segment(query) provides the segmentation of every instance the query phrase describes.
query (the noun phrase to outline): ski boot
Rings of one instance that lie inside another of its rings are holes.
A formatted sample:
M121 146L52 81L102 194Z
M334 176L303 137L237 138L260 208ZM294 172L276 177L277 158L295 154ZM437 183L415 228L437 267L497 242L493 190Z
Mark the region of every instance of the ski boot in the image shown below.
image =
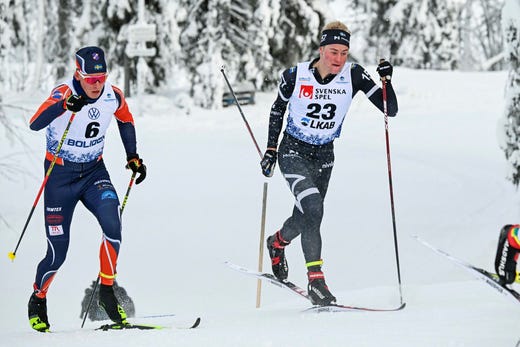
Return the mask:
M281 236L279 231L267 238L267 246L271 260L272 267L272 271L275 277L282 281L287 279L288 275L288 264L285 255L284 249L290 242L285 241Z
M128 324L126 312L124 310L120 305L114 293L113 286L101 284L99 292L99 299L98 303L106 312L109 318L114 322L120 324Z
M495 270L499 277L500 284L510 284L515 282L517 275L516 271L517 261L520 251L518 248L520 246L518 238L519 237L518 232L520 228L520 225L505 225L501 230L499 237L495 261Z
M50 327L48 320L46 302L46 298L41 298L36 295L36 290L31 296L28 303L28 312L29 322L32 328L37 331L42 332L48 332Z
M336 299L329 290L327 285L326 285L323 272L319 271L309 271L308 274L309 283L308 284L308 294L313 305L327 306L336 303Z

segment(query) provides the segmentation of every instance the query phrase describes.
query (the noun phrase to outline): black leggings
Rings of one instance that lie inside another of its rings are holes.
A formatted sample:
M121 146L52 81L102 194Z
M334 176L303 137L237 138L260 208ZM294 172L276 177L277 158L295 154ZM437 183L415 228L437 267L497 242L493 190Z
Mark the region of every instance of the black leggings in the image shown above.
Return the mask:
M326 194L334 163L333 143L320 146L312 145L305 143L285 134L279 147L278 158L280 169L289 186L292 193L295 197L295 204L292 215L285 222L281 230L281 235L283 239L289 242L301 234L301 243L306 263L320 260L322 244L320 232L320 227L324 211L324 199Z

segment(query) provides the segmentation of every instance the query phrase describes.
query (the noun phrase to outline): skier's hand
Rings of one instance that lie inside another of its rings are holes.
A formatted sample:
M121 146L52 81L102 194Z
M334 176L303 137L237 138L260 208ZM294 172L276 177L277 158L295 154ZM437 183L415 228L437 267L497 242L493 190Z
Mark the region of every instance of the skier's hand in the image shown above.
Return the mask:
M70 95L64 102L64 108L72 112L79 112L87 103L86 99L83 96L79 95Z
M275 168L277 159L277 154L276 150L272 148L268 148L265 152L263 158L260 163L262 170L263 175L267 177L272 177L274 173Z
M390 81L392 76L393 70L393 66L387 61L383 59L381 59L378 66L376 70L380 76L381 81Z
M139 175L136 180L136 184L138 184L142 182L146 177L147 169L145 165L143 164L143 160L139 158L139 156L137 153L127 154L127 163L126 167L127 169L131 169L133 173L138 173Z

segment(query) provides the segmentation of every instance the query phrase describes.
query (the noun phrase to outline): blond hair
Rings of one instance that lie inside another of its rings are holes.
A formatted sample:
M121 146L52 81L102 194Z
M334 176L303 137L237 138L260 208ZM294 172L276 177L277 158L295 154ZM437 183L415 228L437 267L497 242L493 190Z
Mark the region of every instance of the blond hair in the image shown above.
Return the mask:
M325 30L335 29L344 31L350 34L352 34L351 33L347 26L343 23L339 21L335 21L327 23L322 30L322 32Z

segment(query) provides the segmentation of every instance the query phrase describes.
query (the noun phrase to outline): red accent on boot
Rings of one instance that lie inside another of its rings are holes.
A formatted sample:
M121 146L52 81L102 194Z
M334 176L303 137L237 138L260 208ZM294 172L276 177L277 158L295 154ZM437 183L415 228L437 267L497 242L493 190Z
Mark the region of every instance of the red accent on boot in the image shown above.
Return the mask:
M319 271L317 272L309 272L307 273L309 282L312 282L313 280L320 279L324 279L324 275L323 272Z
M35 296L41 299L44 299L46 296L46 292L42 291L37 287L36 283L33 284L34 294Z
M49 277L43 284L41 288L38 288L38 285L35 283L33 283L33 287L35 295L39 298L42 299L46 298L46 295L49 288L56 274L55 272L54 274Z
M282 249L286 246L290 244L290 242L288 242L282 238L281 234L281 230L280 230L276 232L275 236L275 240L273 243L273 247L275 248Z
M286 246L290 244L290 242L288 242L283 239L281 235L281 230L280 230L275 233L275 239L273 242L272 247L275 249L284 249L285 247ZM275 257L271 259L272 265L278 265L281 261L280 257Z

